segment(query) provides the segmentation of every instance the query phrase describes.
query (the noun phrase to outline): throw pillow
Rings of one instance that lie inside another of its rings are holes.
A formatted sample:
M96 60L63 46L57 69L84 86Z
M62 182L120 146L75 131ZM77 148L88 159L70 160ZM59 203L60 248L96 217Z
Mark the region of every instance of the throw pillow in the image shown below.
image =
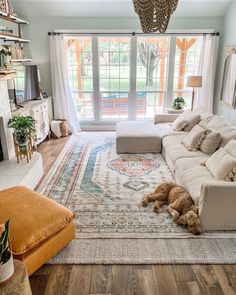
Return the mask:
M201 144L204 139L206 134L206 130L202 127L198 125L197 125L193 127L193 128L187 135L182 142L183 145L190 151L194 151L198 150Z
M217 149L220 143L221 139L222 138L220 133L211 129L207 129L206 131L206 135L200 146L200 150L206 154L210 155L214 153Z
M174 121L172 125L174 130L179 131L183 131L190 132L193 127L197 124L198 124L201 118L200 114L197 114L191 111L187 110L182 114Z
M174 121L172 125L174 130L177 131L184 131L188 123L187 122L182 116L182 115L180 116Z
M233 181L236 171L236 158L232 157L224 148L221 148L213 154L206 162L206 166L215 178L219 180L232 181Z

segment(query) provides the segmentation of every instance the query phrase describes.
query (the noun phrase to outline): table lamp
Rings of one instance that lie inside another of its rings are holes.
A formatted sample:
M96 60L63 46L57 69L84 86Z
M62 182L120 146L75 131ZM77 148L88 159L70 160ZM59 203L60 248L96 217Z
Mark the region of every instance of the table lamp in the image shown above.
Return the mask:
M189 76L187 82L187 87L191 87L193 88L192 95L191 111L193 111L194 102L195 96L195 88L199 88L202 87L202 76Z

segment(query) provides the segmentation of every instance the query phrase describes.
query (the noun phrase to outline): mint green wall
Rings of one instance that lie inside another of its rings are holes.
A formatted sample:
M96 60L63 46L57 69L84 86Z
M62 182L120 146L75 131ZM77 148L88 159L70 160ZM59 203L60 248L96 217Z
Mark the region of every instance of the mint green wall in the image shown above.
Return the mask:
M30 25L24 27L24 37L31 39L30 49L30 53L33 58L34 63L39 65L42 81L41 88L46 90L51 95L51 85L49 51L49 38L47 32L53 29L66 29L89 30L93 31L94 30L127 30L134 31L140 29L140 26L138 18L54 18L36 18L32 19L28 16L24 15L24 11L21 11L21 7L14 7L21 17L25 17L30 21ZM172 18L169 29L189 30L191 29L195 30L202 29L215 29L222 32L223 26L223 18Z
M233 2L230 7L224 19L224 24L222 48L220 58L220 67L218 73L218 81L217 85L218 85L216 93L215 110L218 114L222 115L225 117L234 124L236 125L236 110L233 109L228 106L227 106L220 101L220 92L222 77L222 72L224 56L224 48L228 46L235 46L236 48L236 2Z

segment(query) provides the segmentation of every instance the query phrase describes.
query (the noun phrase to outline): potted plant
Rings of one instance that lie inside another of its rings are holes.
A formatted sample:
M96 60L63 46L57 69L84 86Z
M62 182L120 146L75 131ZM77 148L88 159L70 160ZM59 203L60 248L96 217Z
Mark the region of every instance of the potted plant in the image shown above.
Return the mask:
M4 65L5 64L10 64L10 58L12 55L12 54L8 47L5 47L5 50L4 48L0 50L0 54L2 58L3 55L4 61L3 67Z
M186 103L183 97L178 97L174 99L173 102L172 107L177 110L180 110L184 108L182 107L184 107Z
M26 151L32 132L35 132L35 123L36 121L30 116L18 116L11 118L8 123L8 127L12 128L14 129L14 133L17 145L19 146L20 151L24 152L25 151Z
M8 280L14 273L14 269L12 253L11 254L9 239L9 224L10 224L9 220L4 224L0 225L0 284L2 284Z

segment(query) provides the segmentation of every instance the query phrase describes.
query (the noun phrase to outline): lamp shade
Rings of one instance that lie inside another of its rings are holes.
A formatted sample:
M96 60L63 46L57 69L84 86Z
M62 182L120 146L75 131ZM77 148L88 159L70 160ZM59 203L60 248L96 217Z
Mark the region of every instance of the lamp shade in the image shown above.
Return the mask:
M187 87L202 87L202 76L189 76L187 82Z

